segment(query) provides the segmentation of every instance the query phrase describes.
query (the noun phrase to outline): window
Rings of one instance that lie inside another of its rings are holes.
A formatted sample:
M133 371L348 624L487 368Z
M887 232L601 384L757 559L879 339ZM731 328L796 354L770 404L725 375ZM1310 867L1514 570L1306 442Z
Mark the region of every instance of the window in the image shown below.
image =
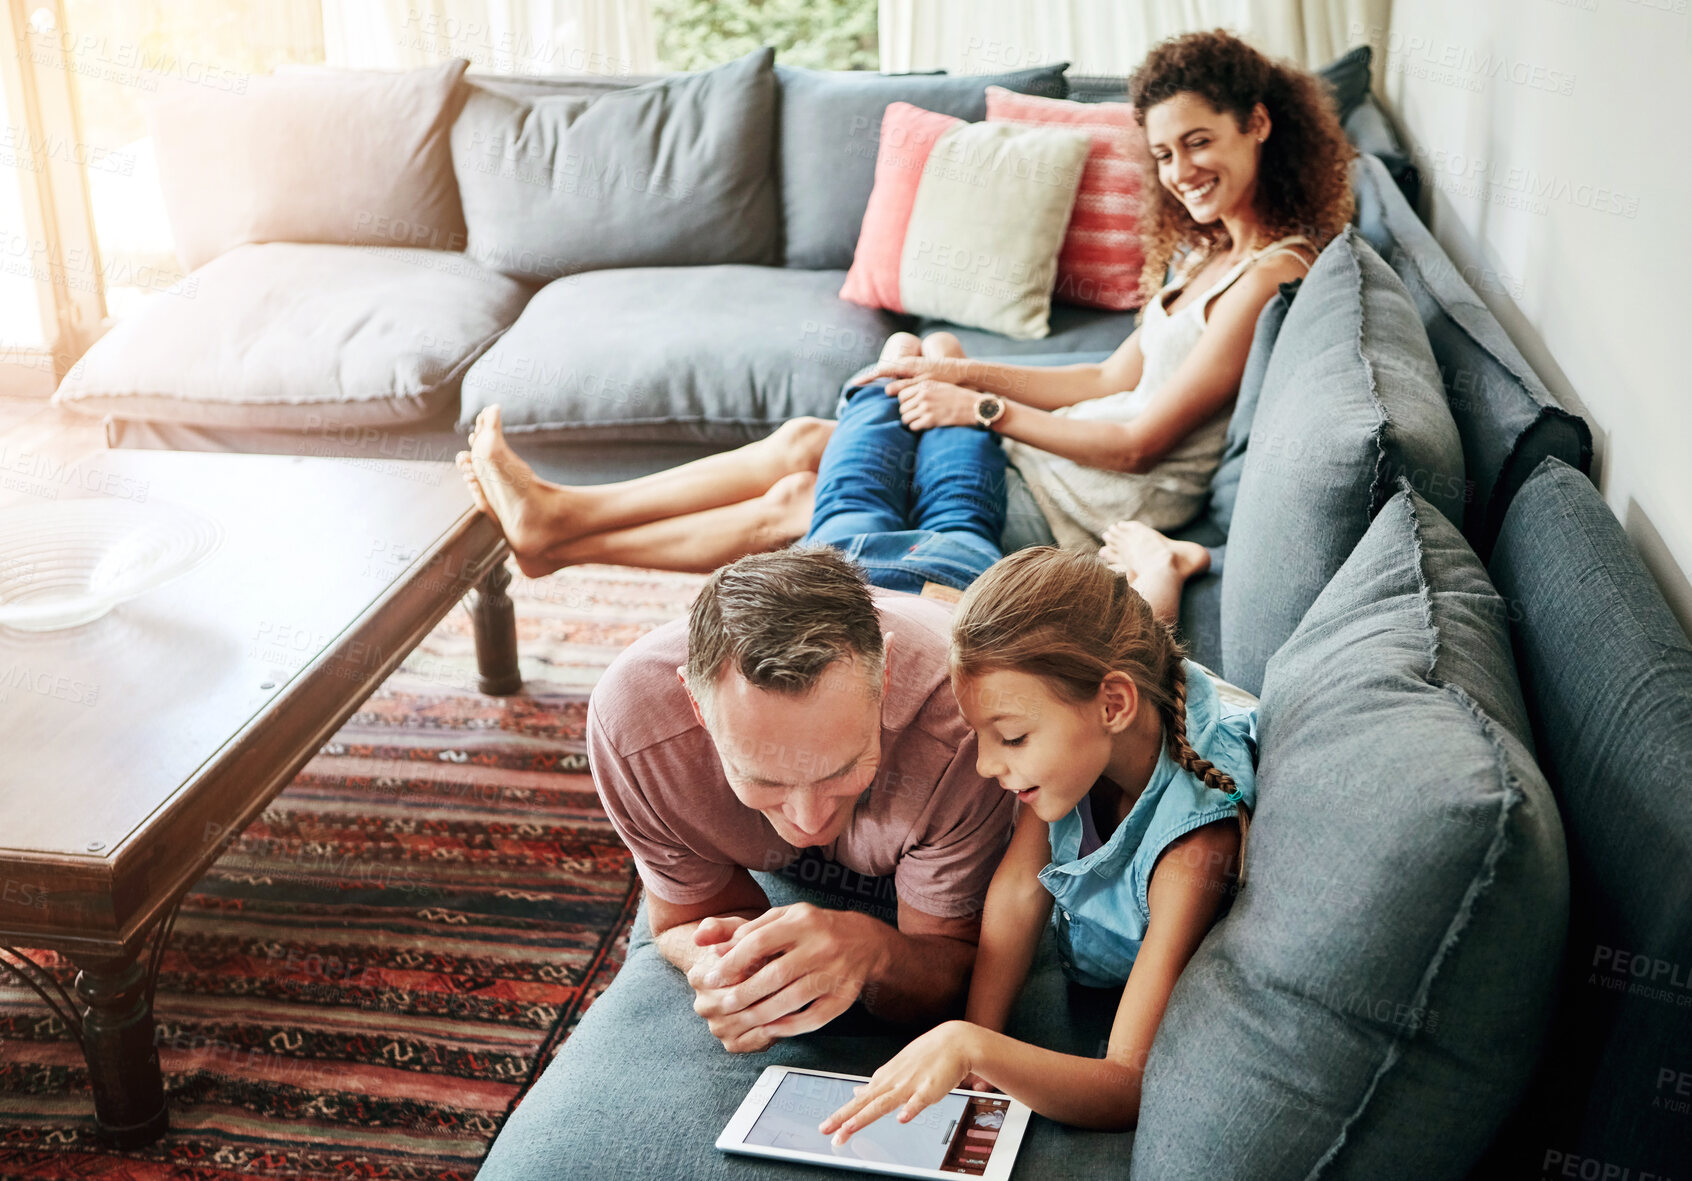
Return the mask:
M879 69L877 26L878 0L650 0L658 36L658 54L663 69L671 71L699 70L723 63L765 45L773 45L782 64L821 69Z
M283 64L321 64L324 58L321 0L63 0L66 28L64 59L81 129L82 151L109 315L119 319L150 295L164 290L183 276L174 254L147 123L147 102L165 86L188 85L223 93L243 93L250 78Z
M33 365L45 358L48 341L37 288L35 256L24 212L25 184L34 164L8 108L8 86L0 86L0 165L0 358L6 362Z

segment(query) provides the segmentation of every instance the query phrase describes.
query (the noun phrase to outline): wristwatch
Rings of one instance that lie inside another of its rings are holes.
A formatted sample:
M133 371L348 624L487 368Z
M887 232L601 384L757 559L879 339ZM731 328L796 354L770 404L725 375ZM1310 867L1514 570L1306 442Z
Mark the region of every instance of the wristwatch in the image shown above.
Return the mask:
M979 426L989 429L1002 417L1006 407L1004 400L995 395L984 394L978 398L975 407L975 420Z

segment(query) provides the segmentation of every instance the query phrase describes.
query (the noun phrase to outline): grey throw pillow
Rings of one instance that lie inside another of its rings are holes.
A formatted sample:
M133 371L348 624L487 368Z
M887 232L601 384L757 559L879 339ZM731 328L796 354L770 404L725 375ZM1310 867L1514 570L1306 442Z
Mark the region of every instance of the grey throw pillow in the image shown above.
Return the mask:
M772 166L775 91L771 49L763 48L719 67L590 96L564 94L518 97L507 88L475 87L452 130L451 148L468 230L467 254L487 267L524 279L548 280L583 271L623 267L741 263L774 264L779 258L778 202Z
M1212 480L1207 515L1225 539L1230 528L1251 431L1265 374L1287 312L1303 281L1302 277L1282 284L1261 310L1255 327L1253 340L1228 428L1224 453Z
M785 66L775 68L780 90L778 151L786 266L807 269L846 269L851 266L873 185L883 115L888 104L899 101L976 123L986 118L985 87L994 84L1020 93L1065 98L1064 62L1001 75L889 75L848 71L821 71Z
M1692 1061L1692 893L1686 868L1692 853L1692 797L1686 781L1692 762L1692 646L1621 524L1586 476L1554 457L1543 460L1506 511L1489 567L1509 610L1527 703L1543 765L1568 825L1573 908L1560 1009L1523 1116L1488 1176L1527 1176L1600 1161L1631 1169L1635 1178L1683 1173L1692 1133L1685 1104Z
M1287 313L1266 368L1240 476L1221 591L1222 675L1251 692L1260 691L1265 662L1288 636L1367 528L1372 514L1392 493L1401 474L1452 520L1461 521L1464 493L1462 448L1422 325L1399 278L1350 225L1323 248Z
M1260 709L1259 801L1245 853L1246 887L1182 973L1149 1054L1132 1175L1159 1178L1461 1178L1467 1174L1527 1084L1550 1012L1567 919L1567 863L1557 805L1534 759L1508 637L1508 610L1455 525L1403 483L1268 668Z

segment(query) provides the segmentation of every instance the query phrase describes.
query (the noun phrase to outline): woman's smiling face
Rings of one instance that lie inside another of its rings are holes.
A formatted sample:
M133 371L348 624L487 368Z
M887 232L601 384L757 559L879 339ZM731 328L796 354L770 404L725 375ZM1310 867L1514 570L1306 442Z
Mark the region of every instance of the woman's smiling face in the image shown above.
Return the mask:
M1146 111L1145 129L1150 150L1157 164L1160 183L1184 205L1195 222L1205 225L1237 210L1249 210L1255 190L1262 139L1269 131L1267 111L1260 102L1243 132L1230 114L1216 110L1203 96L1184 90Z

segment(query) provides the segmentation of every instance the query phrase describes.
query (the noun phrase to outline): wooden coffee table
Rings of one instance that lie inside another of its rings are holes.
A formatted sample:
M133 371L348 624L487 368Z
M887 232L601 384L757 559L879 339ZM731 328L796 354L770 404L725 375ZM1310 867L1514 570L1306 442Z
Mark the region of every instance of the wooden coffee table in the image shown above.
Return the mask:
M10 474L5 507L92 494L183 504L222 523L221 547L197 569L87 625L49 634L0 629L0 944L15 960L6 964L64 1018L82 1044L91 1075L97 1126L110 1141L125 1147L150 1143L169 1127L151 1012L158 965L177 908L188 889L447 612L469 594L482 691L506 695L520 688L505 542L495 522L475 511L451 464L176 452L100 451L84 457L75 473L52 465ZM16 948L52 949L80 968L72 997Z

